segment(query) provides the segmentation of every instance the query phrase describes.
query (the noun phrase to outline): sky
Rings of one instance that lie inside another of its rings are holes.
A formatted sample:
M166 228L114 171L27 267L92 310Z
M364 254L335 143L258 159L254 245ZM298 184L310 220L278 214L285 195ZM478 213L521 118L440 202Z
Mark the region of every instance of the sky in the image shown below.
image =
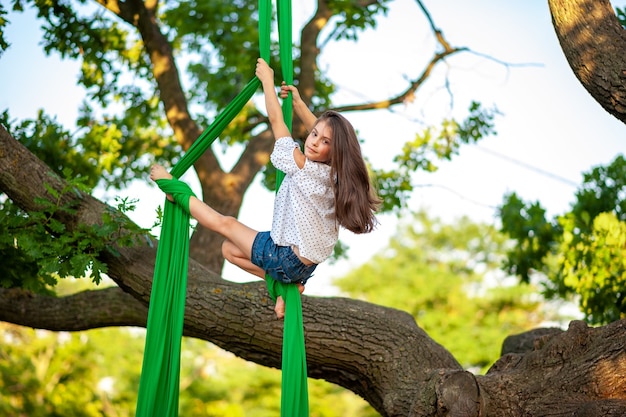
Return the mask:
M462 118L471 100L481 101L486 108L495 107L502 113L495 121L497 134L472 145L463 146L459 154L433 174L417 173L414 179L418 186L409 203L412 210L423 208L448 222L464 215L481 222L497 224L496 206L501 205L504 193L515 192L524 200L540 202L548 211L548 216L564 213L574 201L574 193L584 173L596 166L608 164L626 148L626 126L600 107L576 79L559 46L550 18L547 1L509 0L424 0L432 18L453 46L467 47L471 51L451 58L418 94L414 102L394 108L393 112L346 114L358 131L363 142L363 152L375 168L387 167L404 143L425 127L451 115ZM388 15L378 19L378 29L361 34L358 43L329 44L318 64L339 87L334 104L341 105L386 98L405 90L408 79L416 77L432 54L434 41L423 15L414 0L397 0L391 3ZM69 127L74 125L82 91L77 85L78 64L59 60L58 54L46 58L38 45L42 37L33 13L12 14L6 36L13 46L0 57L0 112L8 108L13 118L33 118L41 107ZM381 226L372 234L356 236L342 230L341 237L351 248L349 260L319 266L306 291L307 295L327 295L335 293L330 281L364 262L384 247L396 230L398 222L392 215L380 216ZM261 188L258 181L246 194L240 219L252 227L265 231L270 227L273 194ZM156 207L163 202L160 191L148 187L147 173L131 188L116 195L138 197L138 211L129 214L139 224L146 227L152 224ZM293 0L294 32L312 15L313 0ZM231 266L226 266L222 274L228 280L247 281L255 279ZM198 191L197 180L188 174L184 178ZM443 89L445 75L450 85L452 96ZM225 161L234 161L235 150L225 155Z

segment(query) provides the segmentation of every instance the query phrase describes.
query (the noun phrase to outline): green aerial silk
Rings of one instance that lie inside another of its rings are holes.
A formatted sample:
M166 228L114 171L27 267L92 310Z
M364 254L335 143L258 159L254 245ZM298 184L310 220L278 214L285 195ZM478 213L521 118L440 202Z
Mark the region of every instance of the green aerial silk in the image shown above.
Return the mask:
M160 180L156 182L164 192L173 196L175 203L165 200L161 232L156 259L147 325L146 341L136 411L136 417L177 417L178 411L181 342L183 329L188 267L190 218L189 211L189 198L194 194L187 185L178 180L209 147L251 98L261 84L255 76L234 100L220 113L212 124L195 142L171 171L173 180ZM305 417L309 416L306 360L301 301L297 286L281 284L268 277L266 281L271 296L275 299L280 294L286 303L283 343L281 417ZM278 0L278 13L282 69L285 80L290 85L293 81L293 66L291 54L291 0ZM271 0L259 0L259 42L260 56L269 63L270 56ZM292 100L283 100L283 111L286 122L291 130ZM277 190L284 175L279 172Z
M267 275L265 280L271 297L275 300L278 295L282 296L286 304L282 354L282 378L281 417L308 417L309 413L306 357L301 298L297 286L292 284L284 284L276 281ZM285 83L289 85L293 84L293 62L291 54L292 42L292 21L291 0L278 0L278 23L281 67ZM283 101L282 107L285 122L291 132L292 126L293 101L289 99ZM283 173L279 171L277 177L277 190L284 177Z

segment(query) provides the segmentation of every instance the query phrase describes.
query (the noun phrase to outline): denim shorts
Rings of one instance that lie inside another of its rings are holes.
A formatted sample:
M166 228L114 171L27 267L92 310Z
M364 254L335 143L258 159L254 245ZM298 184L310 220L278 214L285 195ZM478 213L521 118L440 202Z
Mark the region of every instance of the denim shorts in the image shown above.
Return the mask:
M270 232L259 232L255 238L252 247L251 262L255 265L261 268L271 277L277 281L288 284L291 283L301 283L303 286L311 276L317 265L313 264L308 266L302 263L291 247L276 245L270 236Z

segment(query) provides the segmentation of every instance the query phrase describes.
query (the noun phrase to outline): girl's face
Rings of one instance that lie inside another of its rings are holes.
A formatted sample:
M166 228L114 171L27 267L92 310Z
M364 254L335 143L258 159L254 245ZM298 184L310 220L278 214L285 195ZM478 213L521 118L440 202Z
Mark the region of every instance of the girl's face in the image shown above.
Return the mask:
M327 121L323 120L317 123L307 137L304 146L304 155L310 160L315 162L328 163L330 162L330 156L332 144L332 130Z

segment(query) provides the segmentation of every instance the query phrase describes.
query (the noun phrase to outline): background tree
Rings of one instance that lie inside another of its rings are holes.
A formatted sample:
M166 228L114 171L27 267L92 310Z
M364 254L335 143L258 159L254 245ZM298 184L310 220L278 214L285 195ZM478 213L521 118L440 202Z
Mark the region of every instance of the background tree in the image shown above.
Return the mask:
M564 411L600 409L624 412L622 370L621 350L612 348L612 340L623 340L623 326L619 323L595 330L574 322L569 331L542 342L542 349L514 360L505 357L482 378L466 373L452 356L417 327L413 318L399 311L352 300L305 298L309 375L335 382L361 395L382 415L434 415L443 413L474 415L513 410L523 401L525 412L541 414L558 401ZM183 91L175 54L184 44L204 59L190 80L201 85L209 80L226 81L209 87L225 89L238 82L234 66L213 63L227 61L219 47L202 48L205 39L240 40L243 26L247 3L237 2L237 9L204 14L205 9L168 8L159 12L153 3L131 2L107 2L108 13L98 8L80 10L82 17L67 3L37 3L47 31L45 48L84 60L82 81L88 88L93 101L84 103L78 142L55 133L56 148L78 147L91 165L110 164L112 171L102 170L102 177L111 176L112 184L146 161L141 156L147 144L157 144L164 149L160 157L173 161L168 152L186 148L199 134L190 99ZM53 330L70 330L119 325L144 326L155 243L118 213L77 187L90 181L63 181L10 135L20 129L11 120L8 131L0 128L0 188L7 194L5 224L11 223L13 234L41 224L52 237L64 237L62 245L80 249L58 258L38 254L23 235L27 254L13 240L13 261L39 278L52 278L47 269L54 259L71 274L80 275L87 269L105 271L120 286L56 298L15 289L0 291L0 316L4 321ZM236 285L222 280L198 263L191 261L185 335L209 340L248 360L274 367L279 366L279 323L269 320L266 294L259 284ZM212 150L195 167L207 202L227 213L236 214L246 187L265 163L271 140L263 127L263 115L251 107L241 116L247 119L236 135L227 133L225 137L249 139L233 169L225 173ZM354 36L354 29L372 24L375 11L383 12L386 2L350 3L353 8L339 9L344 3L320 1L313 19L302 31L299 80L306 99L316 105L322 102L330 83L321 83L315 65L324 24L336 25L332 36ZM440 49L404 91L384 102L343 107L339 110L375 109L411 98L436 65L464 48L452 48L426 14ZM472 142L490 129L490 113L469 111L467 131ZM536 392L548 370L570 378ZM203 241L201 229L193 237L213 257L220 242ZM386 193L397 196L410 190L411 183L391 175L397 193ZM448 130L442 135L423 135L446 143L464 137ZM198 257L199 262L220 269L223 260ZM122 99L119 114L107 106L111 97ZM52 160L48 163L56 173L72 164ZM205 32L186 32L197 23ZM462 122L444 123L444 127L466 126ZM563 364L564 346L572 358ZM212 37L207 28L222 28ZM217 15L223 21L204 24ZM35 123L28 131L39 131L41 124ZM180 22L184 18L185 28L167 22ZM135 137L144 139L138 143L126 140ZM586 378L581 392L580 374ZM607 387L599 392L588 387ZM151 85L146 91L136 86ZM157 115L165 114L166 124Z
M624 263L626 252L626 201L624 197L626 190L626 160L620 154L609 166L597 166L584 175L583 183L576 193L576 201L569 212L556 216L551 220L546 219L545 210L539 202L524 202L514 193L507 195L501 208L502 228L516 243L507 255L506 270L519 276L522 282L529 282L532 276L538 274L545 276L543 293L551 298L577 299L581 310L590 322L598 324L608 323L626 317L626 303L624 289L626 285L626 267Z
M4 335L3 348L0 358L1 379L0 386L2 401L0 408L3 415L30 416L66 415L87 416L97 416L106 408L101 397L95 389L95 384L85 384L86 381L93 381L96 368L88 365L95 362L94 357L95 346L82 340L80 334L64 333L58 337L53 333L45 333L2 323L1 327Z

